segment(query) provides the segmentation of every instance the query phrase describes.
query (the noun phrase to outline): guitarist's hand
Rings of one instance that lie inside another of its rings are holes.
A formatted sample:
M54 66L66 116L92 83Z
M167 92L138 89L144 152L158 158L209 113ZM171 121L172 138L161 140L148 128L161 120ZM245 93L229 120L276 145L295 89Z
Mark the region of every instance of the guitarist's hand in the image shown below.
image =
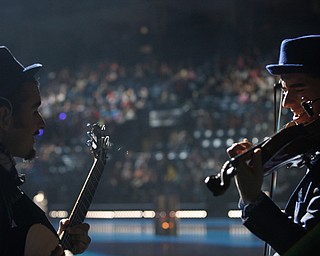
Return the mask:
M89 224L85 223L78 224L71 227L69 225L70 221L67 219L62 219L59 226L58 235L60 236L64 231L69 233L70 237L73 247L72 252L75 254L79 254L84 252L88 247L91 241L91 239L88 234L89 228L90 228Z
M63 249L61 245L58 245L52 252L50 256L65 256L65 254Z

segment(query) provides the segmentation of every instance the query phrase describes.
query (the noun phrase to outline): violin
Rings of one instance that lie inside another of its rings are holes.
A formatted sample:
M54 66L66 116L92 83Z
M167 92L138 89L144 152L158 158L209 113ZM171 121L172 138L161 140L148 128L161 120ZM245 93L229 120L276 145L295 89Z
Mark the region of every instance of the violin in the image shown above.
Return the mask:
M261 148L261 153L263 168L263 175L266 176L284 166L291 167L301 167L309 163L315 156L316 151L320 149L320 118L317 118L316 120L307 124L300 124L291 126L284 128L277 133L254 146L245 152L232 158L224 163L220 173L206 177L205 182L208 188L213 194L215 197L224 194L229 187L231 178L235 176L238 170L236 170L240 160L248 154L253 152L257 148Z

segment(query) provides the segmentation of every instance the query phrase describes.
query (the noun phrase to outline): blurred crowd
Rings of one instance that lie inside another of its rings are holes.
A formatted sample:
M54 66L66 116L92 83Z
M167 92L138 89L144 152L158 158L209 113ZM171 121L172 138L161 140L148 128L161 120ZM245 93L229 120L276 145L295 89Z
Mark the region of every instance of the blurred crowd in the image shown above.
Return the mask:
M181 203L205 203L209 194L203 182L205 177L219 172L223 164L228 158L225 149L234 142L246 137L255 143L273 133L273 88L276 78L270 76L264 69L266 59L249 58L241 55L234 59L211 58L201 63L183 62L170 63L151 60L135 64L125 64L118 62L101 62L97 64L88 64L73 68L67 67L41 74L41 92L43 96L41 111L46 121L47 127L37 140L38 158L32 163L19 163L19 169L27 174L26 190L35 194L39 186L47 195L50 205L71 205L78 193L91 166L93 159L86 143L87 122L105 124L113 145L109 152L106 167L93 202L101 204L130 203L152 203L158 195L177 195Z

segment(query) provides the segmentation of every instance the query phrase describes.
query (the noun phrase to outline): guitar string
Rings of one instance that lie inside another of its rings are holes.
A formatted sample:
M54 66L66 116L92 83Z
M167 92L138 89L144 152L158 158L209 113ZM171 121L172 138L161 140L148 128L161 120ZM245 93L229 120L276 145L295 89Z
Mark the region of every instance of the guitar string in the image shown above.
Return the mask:
M75 209L75 214L71 217L70 221L70 225L75 225L73 224L79 223L83 221L87 213L87 211L93 198L94 194L103 172L103 170L105 166L105 161L100 158L98 158L96 163L89 178L89 182L85 184L88 185L84 188L84 192L88 192L87 193L83 193L83 197L82 195L79 200L82 201L75 207L80 209ZM61 242L64 248L70 250L72 247L69 234L66 232L63 236ZM95 180L94 184L91 179L91 175ZM84 200L85 198L87 202L84 205ZM104 158L106 158L106 154L104 152ZM89 192L90 197L86 196Z

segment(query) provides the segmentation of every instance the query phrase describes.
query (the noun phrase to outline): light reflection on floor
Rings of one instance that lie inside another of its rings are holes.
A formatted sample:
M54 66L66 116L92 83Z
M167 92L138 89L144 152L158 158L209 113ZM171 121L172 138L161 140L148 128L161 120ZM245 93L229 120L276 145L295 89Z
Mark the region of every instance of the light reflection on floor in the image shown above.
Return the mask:
M193 256L197 255L204 256L224 256L235 255L239 256L262 255L264 244L243 227L240 220L224 219L179 220L178 224L177 235L175 236L155 235L155 220L146 219L116 220L86 220L91 225L90 234L92 242L88 250L82 256L132 256Z

